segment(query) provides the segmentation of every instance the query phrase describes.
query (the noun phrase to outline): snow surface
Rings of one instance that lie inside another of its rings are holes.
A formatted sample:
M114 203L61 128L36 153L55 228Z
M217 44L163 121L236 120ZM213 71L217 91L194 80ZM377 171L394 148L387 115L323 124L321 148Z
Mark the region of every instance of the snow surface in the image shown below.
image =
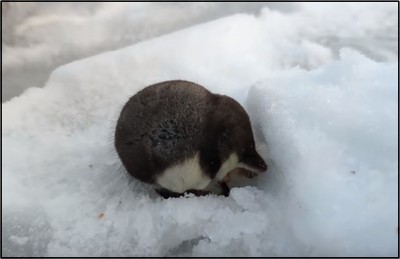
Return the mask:
M266 8L257 16L239 14L195 26L121 49L74 62L58 68L52 73L44 88L31 87L22 95L2 104L2 251L4 256L398 256L398 59L391 57L382 62L360 49L339 48L338 52L308 35L325 37L334 31L337 37L347 34L362 38L381 25L365 22L351 23L352 16L361 15L352 4L346 10L346 15L335 17L329 15L327 6L304 6L303 12L290 16ZM113 149L113 129L121 107L131 95L149 84L170 79L184 79L200 83L212 91L231 96L240 102L249 113L257 140L258 149L269 165L267 175L239 183L229 197L208 196L164 200L148 188L127 176ZM363 6L374 16L380 17L398 5L381 4ZM312 16L320 18L318 26L306 27L315 21Z

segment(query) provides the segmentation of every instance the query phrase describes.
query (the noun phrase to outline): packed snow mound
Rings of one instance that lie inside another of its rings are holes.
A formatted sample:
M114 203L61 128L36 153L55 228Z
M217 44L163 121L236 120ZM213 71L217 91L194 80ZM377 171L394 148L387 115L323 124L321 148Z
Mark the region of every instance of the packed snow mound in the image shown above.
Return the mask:
M306 245L311 247L317 245L317 256L356 256L367 255L381 256L390 251L395 255L398 245L396 229L398 220L398 111L397 65L393 64L382 64L376 63L351 50L342 50L340 61L336 61L321 69L308 72L300 70L294 70L282 73L278 76L262 80L251 87L245 104L253 119L258 124L269 149L269 156L281 177L289 193L289 207L290 223L294 230L294 235Z
M398 216L398 114L397 63L378 63L351 49L342 49L339 60L334 59L330 50L316 43L309 42L280 44L275 35L263 33L268 23L262 19L247 15L236 15L164 36L126 48L65 65L54 71L44 88L31 88L22 95L2 105L2 161L3 255L8 256L397 256L398 246L397 222ZM232 189L229 197L205 196L164 200L147 187L140 184L125 173L113 148L113 132L120 109L130 96L149 84L169 79L183 79L200 83L213 92L229 95L239 101L249 113L257 140L258 149L269 165L267 174ZM297 55L291 55L286 52L294 49Z

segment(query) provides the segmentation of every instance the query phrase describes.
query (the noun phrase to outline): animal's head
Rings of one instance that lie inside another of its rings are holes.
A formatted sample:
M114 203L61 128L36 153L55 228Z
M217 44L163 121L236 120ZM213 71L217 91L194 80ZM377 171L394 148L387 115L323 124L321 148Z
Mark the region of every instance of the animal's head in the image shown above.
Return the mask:
M213 109L211 109L206 119L203 137L200 143L200 164L207 174L220 180L230 171L235 168L240 167L256 174L263 172L267 170L267 166L264 160L257 152L251 125L248 114L240 104L230 97L219 95L213 95L212 104Z

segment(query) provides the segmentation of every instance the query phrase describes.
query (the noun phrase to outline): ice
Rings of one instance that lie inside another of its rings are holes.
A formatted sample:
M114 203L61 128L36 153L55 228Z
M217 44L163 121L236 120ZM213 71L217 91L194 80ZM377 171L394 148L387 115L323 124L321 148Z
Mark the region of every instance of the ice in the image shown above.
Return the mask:
M301 40L300 28L309 22L305 17L318 14L318 8L306 7L301 19L297 13L291 31L278 28L291 28L286 16L270 9L263 9L259 16L239 14L198 25L118 50L104 53L59 67L51 75L44 88L34 87L2 105L2 251L4 256L398 256L398 60L376 61L372 56L354 48L339 48L337 55L330 47L311 39ZM245 182L232 189L229 197L205 196L163 200L148 187L130 178L124 171L113 148L113 131L120 108L131 95L149 84L170 79L185 79L199 83L216 93L228 94L240 102L249 113L257 140L257 147L269 166L267 174ZM317 35L339 23L326 12L325 16L336 21L323 23L312 31ZM365 31L375 24L355 25L349 31L361 28ZM386 13L389 8L378 5L377 13ZM354 7L347 14L355 14Z

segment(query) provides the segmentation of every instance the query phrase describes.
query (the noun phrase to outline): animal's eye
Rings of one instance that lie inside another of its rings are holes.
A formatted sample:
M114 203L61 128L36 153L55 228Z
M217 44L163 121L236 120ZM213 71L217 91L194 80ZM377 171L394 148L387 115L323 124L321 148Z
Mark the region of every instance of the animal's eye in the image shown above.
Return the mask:
M213 176L217 173L221 165L221 162L217 150L210 148L209 149L205 149L205 150L201 152L200 157L200 162L204 170Z
M219 169L220 165L218 161L216 160L209 160L208 163L208 165L209 163L208 168L210 172L217 172Z
M244 159L249 157L249 153L245 152L243 152L241 158Z

